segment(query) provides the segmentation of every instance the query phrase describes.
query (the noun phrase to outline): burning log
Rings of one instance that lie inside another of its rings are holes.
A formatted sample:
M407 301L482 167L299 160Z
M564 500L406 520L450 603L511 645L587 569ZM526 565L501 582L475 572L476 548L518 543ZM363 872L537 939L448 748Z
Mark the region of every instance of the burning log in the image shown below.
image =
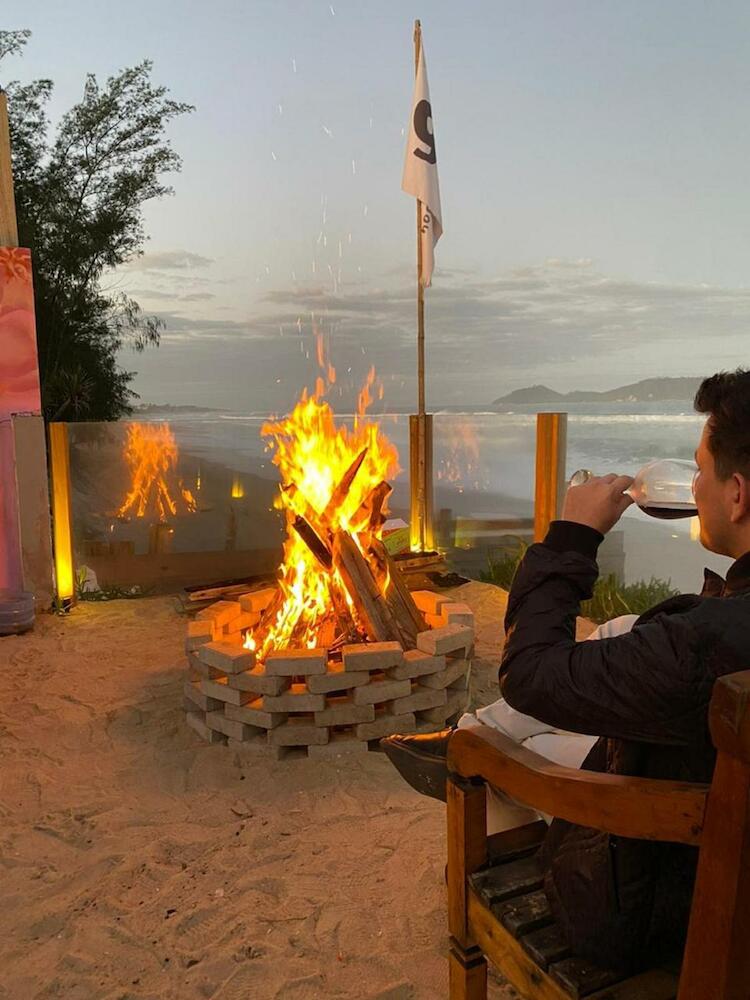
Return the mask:
M349 467L340 481L332 492L329 500L321 516L322 523L329 524L342 505L363 462L367 452L367 448L364 448Z
M382 509L388 497L392 492L392 488L387 482L382 481L370 492L361 505L354 520L356 524L364 524L363 530L373 532L377 530L385 519L382 513Z
M336 531L333 540L333 565L339 572L349 595L370 639L374 641L401 640L401 633L397 623L367 563L353 538L346 531Z
M405 648L415 648L418 633L427 630L428 627L411 594L396 563L382 541L375 539L369 546L369 555L389 582L385 594L385 599L401 632L401 641Z
M305 543L320 565L328 572L332 569L333 561L332 554L328 546L315 529L306 518L298 513L293 522L293 527Z

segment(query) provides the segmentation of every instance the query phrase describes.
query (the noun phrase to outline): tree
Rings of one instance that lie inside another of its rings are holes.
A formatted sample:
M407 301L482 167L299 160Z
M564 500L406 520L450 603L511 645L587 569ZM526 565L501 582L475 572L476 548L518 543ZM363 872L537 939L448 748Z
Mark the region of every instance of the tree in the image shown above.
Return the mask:
M173 193L163 175L180 170L181 160L164 134L170 121L194 109L169 98L167 88L151 84L152 63L145 61L110 78L103 87L91 73L86 78L82 99L62 117L52 137L46 108L54 85L47 79L24 84L13 82L7 88L16 204L20 244L32 250L38 346L43 409L47 420L112 420L131 412L136 393L129 387L135 373L124 370L116 363L119 350L128 345L138 351L158 344L163 321L144 314L137 302L123 293L105 289L102 281L108 271L141 255L146 240L142 214L145 202ZM29 32L0 32L0 56L19 53L28 39Z

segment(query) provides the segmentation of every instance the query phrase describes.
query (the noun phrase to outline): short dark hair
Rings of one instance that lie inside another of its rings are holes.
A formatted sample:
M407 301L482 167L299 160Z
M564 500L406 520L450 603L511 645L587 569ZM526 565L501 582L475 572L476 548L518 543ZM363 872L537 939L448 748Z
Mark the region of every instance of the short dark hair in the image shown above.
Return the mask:
M732 372L720 372L705 379L699 387L694 400L694 407L697 412L708 415L708 444L715 461L716 472L720 479L725 480L738 471L746 478L750 478L750 370L739 368Z

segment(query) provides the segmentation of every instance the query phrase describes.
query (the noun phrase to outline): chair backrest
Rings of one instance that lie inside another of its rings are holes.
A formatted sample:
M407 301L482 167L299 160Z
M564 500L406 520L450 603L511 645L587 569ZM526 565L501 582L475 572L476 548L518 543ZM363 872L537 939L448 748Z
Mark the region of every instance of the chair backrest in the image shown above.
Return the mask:
M715 684L710 706L709 720L712 739L717 750L717 761L707 801L687 942L683 961L678 1000L746 1000L750 995L750 670L721 677Z

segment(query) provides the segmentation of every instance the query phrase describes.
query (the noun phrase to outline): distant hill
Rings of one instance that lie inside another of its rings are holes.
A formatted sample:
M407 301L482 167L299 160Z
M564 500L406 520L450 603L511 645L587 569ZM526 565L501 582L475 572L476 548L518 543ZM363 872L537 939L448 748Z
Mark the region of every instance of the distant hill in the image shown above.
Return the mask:
M702 379L698 377L683 377L679 378L651 378L602 392L584 391L578 390L566 393L560 393L545 386L539 385L516 390L493 401L493 406L513 404L551 404L577 402L629 402L670 401L691 401Z

